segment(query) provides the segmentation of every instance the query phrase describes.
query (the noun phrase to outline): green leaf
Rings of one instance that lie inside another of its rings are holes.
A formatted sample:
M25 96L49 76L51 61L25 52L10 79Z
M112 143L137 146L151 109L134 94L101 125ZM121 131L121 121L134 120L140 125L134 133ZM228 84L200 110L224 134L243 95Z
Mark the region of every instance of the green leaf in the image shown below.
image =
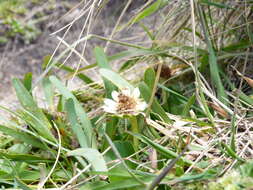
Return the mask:
M100 68L102 68L106 69L111 70L111 68L108 61L107 57L104 52L102 48L98 47L97 46L94 50L97 63ZM112 82L105 78L103 78L104 84L106 91L106 96L107 98L111 98L111 94L113 90L116 90L116 87Z
M249 105L253 105L253 99L242 92L240 91L238 92L237 92L240 99L242 103L246 104L247 106ZM228 78L224 72L221 72L222 75L226 82L229 86L230 89L231 87L231 91L238 91L233 83L232 84L229 78Z
M151 108L153 112L158 114L165 122L169 123L173 122L171 120L161 106L155 98L152 103ZM149 101L151 97L151 90L143 81L141 84L140 82L139 88L142 96L146 102L150 102Z
M32 189L28 187L25 183L20 180L19 178L15 177L15 180L20 188L23 190L32 190Z
M140 23L140 25L144 31L145 31L147 35L152 41L155 40L155 37L151 30L146 26L142 23Z
M86 75L82 73L78 73L77 76L78 78L87 84L90 84L95 82L91 79L91 78ZM73 69L72 68L65 65L63 65L60 63L55 65L57 66L57 67L72 74L73 74L77 71ZM78 70L77 72L79 72ZM92 88L92 85L91 86Z
M208 0L201 0L200 3L209 5L210 6L214 6L220 8L222 8L235 9L230 6L226 4L222 3L220 3Z
M128 58L142 56L147 55L145 56L152 55L153 55L161 53L161 51L154 50L150 50L136 49L129 49L129 50L118 52L120 53L116 53L113 55L108 57L109 62L110 61L119 60L124 58Z
M195 103L196 99L196 97L194 93L189 99L187 103L185 104L182 114L183 116L187 116L190 110L192 105Z
M24 86L28 91L31 91L32 87L32 73L30 72L28 73L26 73L23 80Z
M239 98L246 103L250 105L253 105L253 99L248 96L242 92L239 92Z
M116 136L114 135L116 135L119 119L120 118L115 117L111 117L109 121L107 121L106 126L106 132L111 139L114 140ZM106 141L105 142L107 145Z
M16 91L16 93L21 104L23 108L27 109L28 110L32 110L34 107L37 108L37 104L34 101L31 95L27 90L23 84L21 83L19 79L13 79L13 85Z
M33 145L31 146L39 148L43 149L47 149L45 145L37 139L36 138L32 136L27 134L27 133L22 132L6 127L2 125L0 125L0 131L7 135L11 136L17 140L23 141L24 142L28 144L29 145Z
M52 162L54 161L52 160L47 159L49 158L43 158L40 156L36 156L28 154L22 154L8 153L4 150L0 150L0 159L6 159L6 158L12 161L17 161L31 163Z
M134 149L132 145L129 141L113 141L113 143L119 152L122 158L127 157L133 154L134 154ZM111 150L107 152L106 156L110 157L111 161L112 160L118 159L117 158L113 152L112 150Z
M147 50L139 49L129 49L131 50L123 51L122 51L111 56L108 56L108 61L120 60L124 58L129 58L134 57L136 60L136 57L140 56L144 56L155 55L160 54L166 52L163 50L159 50L151 49L153 50L145 49ZM80 72L85 71L89 69L91 69L97 66L97 63L95 63L81 68L76 72ZM75 72L74 70L71 72ZM63 67L65 67L64 65Z
M90 142L87 142L87 139L83 130L82 131L82 126L80 125L78 121L78 117L76 113L75 106L73 100L74 99L69 99L66 101L65 108L67 112L67 115L68 119L70 122L71 127L78 140L79 144L84 148L89 147Z
M104 172L108 171L106 163L102 155L98 150L89 148L80 148L75 150L74 150L67 153L68 156L81 156L83 157L91 164L95 171L100 171Z
M222 142L220 143L221 145L225 150L227 154L233 158L239 160L237 161L245 162L245 160L241 158L239 157L241 156L239 156L226 144Z
M189 103L190 105L189 99L183 95L176 91L161 84L157 84L159 85L157 86L161 88L172 95L176 97L176 101L177 99L180 103L184 104L187 103L185 104ZM193 109L204 115L204 112L198 107L192 104L191 107ZM173 103L175 102L174 100Z
M242 176L245 177L249 177L253 178L253 160L249 160L251 161L246 161L248 162L244 164L239 167L239 170Z
M33 99L31 95L27 90L19 79L13 79L13 85L16 91L17 96L22 106L22 107L27 111L22 113L24 121L25 121L31 125L35 130L37 130L40 135L52 141L55 141L55 139L50 130L52 127L51 125L42 111L37 105Z
M28 168L25 168L26 170L19 173L20 179L27 182L28 181L33 182L38 180L39 179L40 179L41 174L39 170L34 171L28 170L26 169ZM1 179L1 175L0 177Z
M181 177L175 179L176 181L181 182L194 181L206 179L210 180L212 178L217 177L217 173L216 173L212 170L208 170L204 172L199 174L190 174L184 175Z
M149 145L155 149L160 153L166 157L171 159L172 158L177 158L178 156L178 154L165 148L165 147L161 145L156 143L150 139L142 135L136 134L130 133L135 136L139 139L145 143ZM179 159L181 160L188 165L194 164L193 163L193 162L182 157Z
M92 147L95 148L96 146L96 141L95 136L93 133L93 128L89 119L86 113L83 109L81 105L73 94L62 84L60 80L59 80L54 76L50 76L49 78L51 82L52 82L62 95L65 99L65 100L72 99L75 106L76 116L77 114L78 119L80 122L81 126L86 138L85 139L87 143L88 147Z
M199 5L198 6L199 13L200 17L200 20L205 38L206 43L208 50L208 54L209 62L210 72L212 83L217 90L217 95L219 100L226 105L228 105L228 101L227 103L228 97L225 91L221 78L219 73L219 69L217 61L216 53L213 47L209 32L207 28L206 17L205 13Z
M227 101L228 97L226 93L223 85L219 74L219 70L217 62L217 60L213 47L208 42L209 46L209 61L211 77L212 80L214 85L217 89L217 93L218 99L226 105L228 105Z
M157 11L162 7L168 3L168 1L166 0L158 0L146 8L142 11L130 21L130 24L133 24L138 22L151 15Z
M233 114L231 121L231 132L230 137L231 135L230 140L230 147L235 153L236 151L236 140L237 128L236 119L237 121L235 114Z
M126 87L132 90L135 88L118 74L113 71L112 71L108 69L103 69L103 68L99 70L101 75L105 78L112 82L114 84L120 89L126 88Z
M135 153L132 143L128 141L113 141L113 143L118 151L121 157L124 158L125 158ZM110 150L106 153L105 157L107 161L109 161L116 160L117 158L113 151L114 150ZM127 160L125 162L129 168L134 168L136 165L133 163ZM122 168L123 167L123 170L130 176L128 173L122 165L120 165L121 170ZM114 171L119 169L117 167L112 169L111 168L110 173L112 170Z
M144 76L144 80L148 87L152 90L154 86L156 76L155 72L153 68L149 68L145 71Z
M44 93L45 99L52 110L54 106L54 93L53 86L48 77L44 77L46 78L43 78L42 83Z
M236 53L236 51L239 51L243 49L249 48L251 46L251 42L247 40L243 39L244 40L237 41L233 43L229 44L221 49L222 50L221 52L222 54L218 56L220 56L225 53L226 54L228 53L226 52ZM236 57L236 54L235 55Z
M112 69L110 65L109 64L107 57L102 48L98 47L95 47L94 51L96 60L99 67L101 68L110 69L110 70Z
M84 185L85 186L80 187L80 190L94 190L94 188L95 188L106 185L107 184L109 184L107 182L103 181L96 181L92 182L89 182Z
M126 71L128 69L129 69L135 65L138 60L139 59L132 59L134 60L131 59L129 60L128 60L122 64L122 65L119 69L119 73Z

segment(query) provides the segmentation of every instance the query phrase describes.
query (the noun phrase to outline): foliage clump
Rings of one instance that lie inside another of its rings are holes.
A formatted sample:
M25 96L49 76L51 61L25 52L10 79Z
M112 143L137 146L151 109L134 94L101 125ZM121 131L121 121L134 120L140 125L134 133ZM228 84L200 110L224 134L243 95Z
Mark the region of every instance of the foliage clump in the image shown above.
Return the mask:
M214 182L210 182L208 185L208 189L211 190L248 190L252 189L253 185L253 161L249 161L249 162L245 164L240 166L239 169L235 170L233 170L220 178L216 181Z
M252 188L252 162L246 162L253 157L253 148L250 141L253 134L252 116L253 100L242 88L243 81L250 86L252 79L245 76L246 65L252 60L252 48L250 26L241 23L241 19L250 19L253 14L252 9L236 4L202 1L180 1L176 2L164 0L149 1L138 9L130 20L121 24L124 13L130 5L126 4L109 38L92 33L92 25L108 1L104 0L101 4L96 1L82 1L77 6L85 6L79 14L86 18L78 39L72 43L59 34L64 30L71 35L72 23L61 28L56 33L59 44L53 54L46 57L42 75L33 83L32 74L28 74L22 79L13 79L13 86L20 104L20 109L12 111L2 106L0 108L12 115L12 119L1 117L0 131L3 135L1 148L8 151L0 151L0 185L5 188L42 189L54 188L58 189L127 190L152 190L156 188L160 190L180 189L197 190L203 189L212 190ZM138 25L142 32L133 38L118 39L120 32ZM95 47L90 60L85 55L90 40L94 39L106 41L105 47ZM69 79L74 77L82 83L80 90L69 90ZM232 66L240 80L240 85L234 83L227 74ZM69 56L77 55L79 62L68 65ZM22 32L23 28L9 21L15 32ZM40 89L43 95L36 97L33 90ZM240 167L226 175L226 171L234 166ZM248 39L243 48L235 45L246 41L242 37ZM108 52L114 45L118 47L117 52ZM150 24L148 19L155 15L154 25ZM246 9L245 15L240 12ZM65 77L58 77L63 73ZM188 81L181 81L182 77ZM226 15L222 19L220 15ZM80 53L80 47L84 47Z

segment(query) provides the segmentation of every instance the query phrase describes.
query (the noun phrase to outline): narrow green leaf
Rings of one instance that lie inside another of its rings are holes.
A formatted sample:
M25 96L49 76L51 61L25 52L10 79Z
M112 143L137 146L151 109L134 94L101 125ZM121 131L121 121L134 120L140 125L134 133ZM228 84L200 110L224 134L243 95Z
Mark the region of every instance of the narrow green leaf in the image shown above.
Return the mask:
M171 120L161 106L155 98L151 106L151 108L153 112L158 114L165 122L169 123L173 122ZM150 102L149 101L151 97L151 91L149 87L143 82L141 84L140 82L139 88L142 96L146 102Z
M39 148L43 149L47 149L45 145L37 139L36 138L32 136L27 134L27 133L22 132L6 127L2 125L0 125L0 131L7 135L11 136L17 140L23 141L24 142L28 144L29 145L33 145L31 146Z
M205 4L210 6L214 6L220 8L222 8L235 9L230 6L226 4L212 1L208 0L201 0L200 3Z
M95 47L94 51L97 63L100 68L111 69L111 65L110 67L107 57L104 52L102 48L98 47Z
M239 98L246 103L253 106L253 99L248 96L242 92L239 92Z
M16 91L17 96L22 106L22 107L27 111L22 113L24 121L28 122L33 128L39 132L39 134L48 139L52 141L55 141L55 139L50 130L52 127L48 120L40 108L38 108L37 104L36 104L31 95L24 86L21 82L21 81L17 79L13 79L13 85Z
M235 112L232 117L231 126L231 132L230 143L230 147L235 153L236 151L236 136L237 130L236 121Z
M120 73L126 71L128 69L129 69L135 65L138 60L139 59L130 60L132 59L128 60L122 64L118 71Z
M124 58L128 58L140 56L156 55L167 52L165 50L161 50L151 49L153 50L147 49L146 50L140 49L129 49L131 50L123 51L122 51L111 56L108 56L108 61L111 62L109 61L119 60ZM81 68L76 72L80 73L80 72L88 70L96 67L97 65L97 63L95 63ZM71 72L75 72L74 70Z
M87 142L87 139L83 131L81 126L78 121L78 115L77 117L76 112L73 100L71 99L69 99L66 101L65 108L67 112L68 119L70 122L71 127L78 140L78 141L81 146L81 147L85 148L89 147L90 142Z
M32 189L28 187L25 183L20 180L19 178L15 177L15 180L20 188L23 190L32 190Z
M23 85L19 79L13 79L13 85L16 91L16 93L20 102L22 106L23 107L28 110L35 108L33 107L37 108L37 104L34 101L31 95L27 90L24 85Z
M161 84L158 84L158 88L159 87L168 92L176 96L177 96L180 101L180 102L184 103L188 102L188 98L177 92L172 89L165 86ZM204 114L202 110L200 108L193 105L192 104L192 108L193 108L199 112Z
M167 157L168 158L177 158L178 156L178 154L165 148L165 147L161 145L156 143L150 139L142 135L136 134L130 133L135 136L142 141L155 149L160 153ZM194 164L193 163L193 162L182 157L179 159L181 160L188 165Z
M193 174L183 175L183 176L176 179L175 180L179 182L184 182L196 180L201 180L206 179L210 180L212 178L217 177L217 173L215 173L211 170L208 170L204 172L199 174Z
M53 162L53 160L48 160L50 159L40 157L38 156L34 156L30 154L20 154L8 153L4 150L0 150L0 159L6 159L6 158L12 161L17 161L31 163L49 162Z
M87 84L90 84L95 82L91 79L91 78L86 75L82 73L78 73L77 76L78 78ZM72 74L73 72L73 74L77 71L73 69L72 68L65 65L63 65L60 63L55 65L58 67L58 68L68 72Z
M142 23L140 23L140 25L144 31L145 31L147 35L151 40L155 40L155 37L150 29Z
M19 173L20 180L25 181L27 183L37 181L40 179L41 174L39 170L23 170L23 171ZM26 167L25 169L27 169ZM0 177L1 179L1 175Z
M103 186L109 183L105 182L106 181L95 181L93 182L89 182L84 185L85 186L80 187L80 190L93 190L98 187Z
M128 141L113 141L113 143L118 151L121 157L124 158L125 158L135 153L132 142ZM117 157L113 151L112 149L108 151L105 156L106 159L111 161L112 160L116 160L117 158ZM131 168L135 168L136 166L135 164L127 160L125 162L128 167ZM127 175L130 176L130 175L122 165L121 169L124 170ZM115 170L118 171L117 168L113 168L115 169L110 170L110 172ZM112 180L110 177L110 181ZM118 177L117 180L119 180Z
M166 0L158 0L146 8L142 11L130 21L130 25L138 22L151 15L157 11L169 2Z
M106 54L105 54L103 49L99 47L96 47L94 50L95 55L97 63L100 68L102 68L110 70L112 69L110 65L109 64ZM113 90L116 90L116 86L110 81L107 79L103 77L104 84L106 91L106 96L107 98L111 98L111 94Z
M95 148L96 146L96 141L95 136L93 133L93 129L90 121L86 113L83 109L81 105L76 98L61 82L61 81L54 76L50 76L49 78L51 82L52 82L62 95L63 96L65 100L72 99L74 103L77 117L80 122L83 131L86 137L86 141L88 145L88 147L92 147Z
M144 80L147 85L150 89L153 89L155 81L156 76L155 72L153 68L149 68L145 71L144 76Z
M119 159L126 170L132 177L133 179L141 185L144 185L144 182L137 177L130 169L126 163L124 159L123 160L119 152L112 141L111 140L109 136L105 133L104 134L104 135L106 139L111 147L116 157Z
M32 73L30 72L28 73L26 73L23 80L24 86L29 92L31 91L32 87Z
M208 25L206 19L205 20L206 16L205 13L200 5L197 6L200 16L200 20L203 31L205 38L206 43L208 50L209 64L210 68L210 72L212 83L217 90L217 95L219 100L226 105L228 105L228 102L225 100L228 100L228 97L226 93L219 73L219 69L217 61L216 53L213 47L212 41L211 41L209 32L207 26Z
M128 141L113 141L113 143L119 152L122 158L127 157L135 153L134 150L132 143ZM106 156L109 157L110 157L111 161L112 160L118 159L117 158L113 152L112 150L111 150L107 152Z
M135 88L118 74L115 72L108 69L103 69L103 68L99 70L101 75L105 78L112 82L114 84L120 89L126 88L126 87L132 90Z
M91 171L87 172L92 175L105 175L109 177L114 177L118 179L120 180L110 180L110 182L115 181L121 181L121 179L128 179L133 177L126 171L124 167L116 167L115 168L111 169L107 172L103 172ZM151 173L134 170L132 170L135 174L141 177L154 177L157 175ZM116 168L116 170L114 169Z
M48 77L44 77L46 78L43 78L42 83L44 93L45 99L52 110L54 106L54 93L53 86Z
M183 116L187 116L190 110L192 105L195 103L196 99L196 97L194 93L189 99L188 101L184 107L182 114Z
M217 59L214 51L210 43L209 46L209 61L211 77L212 80L214 85L217 89L217 93L218 99L226 105L228 105L227 101L228 97L226 93L223 85L219 74L219 70L217 62Z
M241 158L239 157L241 156L239 156L226 144L222 142L220 143L221 145L225 150L227 154L233 158L239 160L237 161L245 162L245 160Z
M78 149L71 151L66 154L69 156L81 156L83 157L91 164L95 171L99 171L104 172L108 171L108 169L105 161L102 155L98 150L89 148L78 148Z
M239 97L242 102L243 103L247 105L248 107L248 105L252 106L253 104L253 99L248 96L242 92L239 91L238 93ZM221 72L222 75L225 80L229 86L229 89L230 87L232 91L237 91L237 89L236 89L234 84L232 83L231 82L229 78L228 78L224 72Z
M223 56L221 55L225 53L226 54L228 53L226 52L231 52L232 54L235 53L239 53L235 51L241 51L242 49L246 49L250 47L252 45L250 41L243 39L242 40L233 42L234 43L229 44L221 49L222 50L221 52L222 54L218 56ZM236 54L235 55L236 57Z

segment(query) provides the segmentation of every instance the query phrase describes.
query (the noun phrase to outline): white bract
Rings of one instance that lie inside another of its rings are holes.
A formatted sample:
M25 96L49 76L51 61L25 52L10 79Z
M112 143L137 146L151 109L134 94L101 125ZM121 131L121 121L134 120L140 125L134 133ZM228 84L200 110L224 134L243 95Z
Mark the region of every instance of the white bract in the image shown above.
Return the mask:
M137 115L142 112L147 108L147 104L140 98L140 92L138 88L135 88L132 92L129 88L125 88L120 91L121 92L113 91L112 94L111 93L113 99L105 99L104 101L104 105L103 107L104 111L109 113L121 116L124 115Z

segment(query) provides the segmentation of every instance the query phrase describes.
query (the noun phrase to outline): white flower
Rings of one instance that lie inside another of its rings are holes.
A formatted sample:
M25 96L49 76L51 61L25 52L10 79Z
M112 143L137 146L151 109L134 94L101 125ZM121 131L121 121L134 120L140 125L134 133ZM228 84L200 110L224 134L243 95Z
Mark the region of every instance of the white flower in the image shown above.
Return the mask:
M113 99L105 99L104 102L104 106L102 107L104 110L106 112L118 115L120 116L125 115L138 115L138 114L146 109L147 105L141 98L140 100L140 92L138 88L135 88L132 92L129 88L125 88L120 91L121 92L113 91L112 94L111 93Z

